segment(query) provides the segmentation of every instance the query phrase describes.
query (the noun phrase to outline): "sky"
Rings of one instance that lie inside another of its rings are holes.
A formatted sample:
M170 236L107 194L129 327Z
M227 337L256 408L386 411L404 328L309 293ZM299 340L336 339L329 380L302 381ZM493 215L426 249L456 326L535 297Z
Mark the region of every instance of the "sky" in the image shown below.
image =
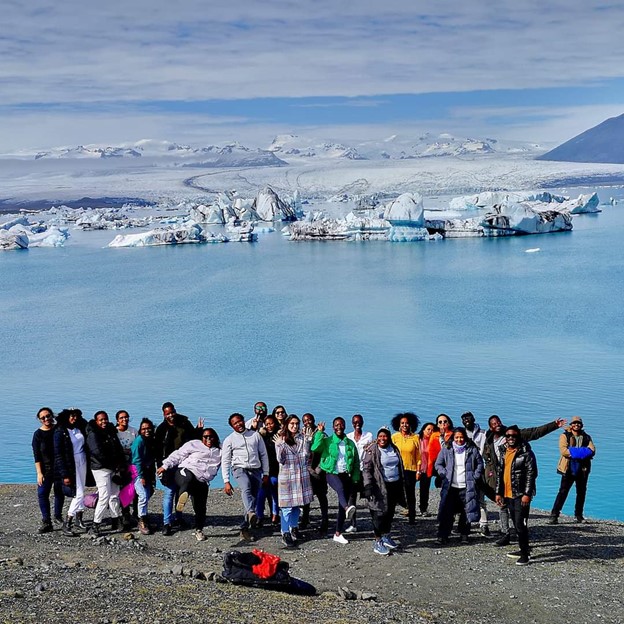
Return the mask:
M210 1L110 0L100 3L79 1L3 0L0 27L0 153L97 143L115 145L146 138L177 141L196 145L219 144L234 140L250 146L267 147L276 134L289 133L350 141L382 139L392 134L407 137L425 132L448 132L461 136L530 141L552 146L561 143L608 118L624 113L624 4L586 0L415 1L267 0Z

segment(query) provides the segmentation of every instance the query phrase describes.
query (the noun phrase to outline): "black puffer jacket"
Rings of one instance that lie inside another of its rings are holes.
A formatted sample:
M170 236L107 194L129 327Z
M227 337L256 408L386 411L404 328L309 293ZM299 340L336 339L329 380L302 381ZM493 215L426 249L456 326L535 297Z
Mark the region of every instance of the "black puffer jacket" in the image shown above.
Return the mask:
M124 452L118 437L116 427L110 422L104 430L97 425L95 420L91 420L87 426L87 430L86 443L89 451L90 465L91 470L109 469L115 471L126 469L126 461Z
M515 498L525 495L530 497L534 497L536 492L536 481L538 473L536 457L528 443L522 442L519 446L514 458L511 471L511 481L512 497ZM504 459L507 447L506 444L503 448L503 458L498 467L496 486L496 494L505 497L504 470Z

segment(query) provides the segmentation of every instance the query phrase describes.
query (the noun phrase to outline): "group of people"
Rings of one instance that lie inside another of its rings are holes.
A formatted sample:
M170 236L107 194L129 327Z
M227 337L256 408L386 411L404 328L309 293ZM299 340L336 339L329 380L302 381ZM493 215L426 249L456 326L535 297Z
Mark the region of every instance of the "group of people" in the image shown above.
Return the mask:
M50 408L41 408L36 416L41 424L32 437L42 522L39 532L53 531L53 517L69 537L87 529L83 514L87 504L96 504L90 530L99 535L108 508L113 530L130 527L134 516L141 534L153 532L148 520L148 504L159 479L162 489L162 535L171 535L189 499L193 505L195 538L203 542L209 484L221 469L226 496L234 494L234 480L242 498L241 539L252 540L254 529L266 523L279 528L283 546L294 547L310 521L310 505L316 496L321 516L319 531L324 536L329 530L328 486L337 494L338 506L332 539L343 546L349 543L347 536L358 531L357 498L370 512L374 537L373 552L385 556L399 546L390 534L397 506L405 507L409 525L416 523L417 483L419 515L428 517L431 483L440 488L436 544L447 545L456 520L461 542L467 542L472 525L478 523L482 536L490 536L487 500L495 501L499 511L500 534L495 544L502 547L511 543L512 526L516 532L520 551L512 553L518 565L528 565L530 558L528 519L531 501L535 494L537 463L529 442L561 428L559 469L562 479L549 521L555 525L573 483L576 487L575 521L583 522L584 500L595 447L579 416L572 417L569 428L563 418L533 428L505 427L497 415L489 417L487 432L478 425L472 412L461 414L461 427L455 427L449 415L441 414L434 421L421 424L413 412L396 414L389 427L380 427L375 436L364 430L364 417L354 414L348 434L344 418L333 418L331 432L309 412L300 418L279 405L270 412L262 400L254 404L254 416L248 419L236 412L227 420L232 432L221 442L216 431L199 420L195 426L168 401L162 405L163 420L157 426L148 418L142 418L138 430L129 425L129 413L123 409L116 413L116 425L110 423L106 412L98 411L88 423L77 408L63 409L56 417ZM86 488L95 485L98 495L86 495ZM64 517L63 510L65 497L72 499ZM54 492L54 518L50 506L50 492Z

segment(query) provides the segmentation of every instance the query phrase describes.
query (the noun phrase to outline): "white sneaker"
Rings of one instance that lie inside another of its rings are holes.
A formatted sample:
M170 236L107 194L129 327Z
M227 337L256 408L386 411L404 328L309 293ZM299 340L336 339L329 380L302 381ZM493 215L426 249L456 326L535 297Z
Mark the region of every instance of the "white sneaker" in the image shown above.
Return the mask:
M195 531L195 537L197 541L205 541L206 539L206 537L202 530L201 532L199 529Z
M357 532L357 528L355 525L351 525L343 532L348 533L353 533Z
M356 510L356 509L355 505L351 505L346 508L346 516L347 520L352 521L354 516L355 516Z
M336 542L345 545L349 543L347 539L341 534L336 535L335 533L332 540Z

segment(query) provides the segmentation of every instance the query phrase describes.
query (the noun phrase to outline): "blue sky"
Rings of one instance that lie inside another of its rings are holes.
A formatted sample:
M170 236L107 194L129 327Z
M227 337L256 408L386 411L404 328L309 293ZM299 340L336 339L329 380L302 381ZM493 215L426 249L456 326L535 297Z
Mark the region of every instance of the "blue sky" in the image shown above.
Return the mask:
M297 133L349 141L379 139L390 134L414 135L429 131L550 143L560 143L607 118L624 113L624 9L619 3L566 1L435 2L417 3L402 0L346 2L319 0L304 3L280 0L226 2L184 1L178 6L159 0L110 1L100 6L75 0L59 3L31 0L27 3L4 0L0 38L0 151L155 138L202 144L235 140L264 147L278 133Z

